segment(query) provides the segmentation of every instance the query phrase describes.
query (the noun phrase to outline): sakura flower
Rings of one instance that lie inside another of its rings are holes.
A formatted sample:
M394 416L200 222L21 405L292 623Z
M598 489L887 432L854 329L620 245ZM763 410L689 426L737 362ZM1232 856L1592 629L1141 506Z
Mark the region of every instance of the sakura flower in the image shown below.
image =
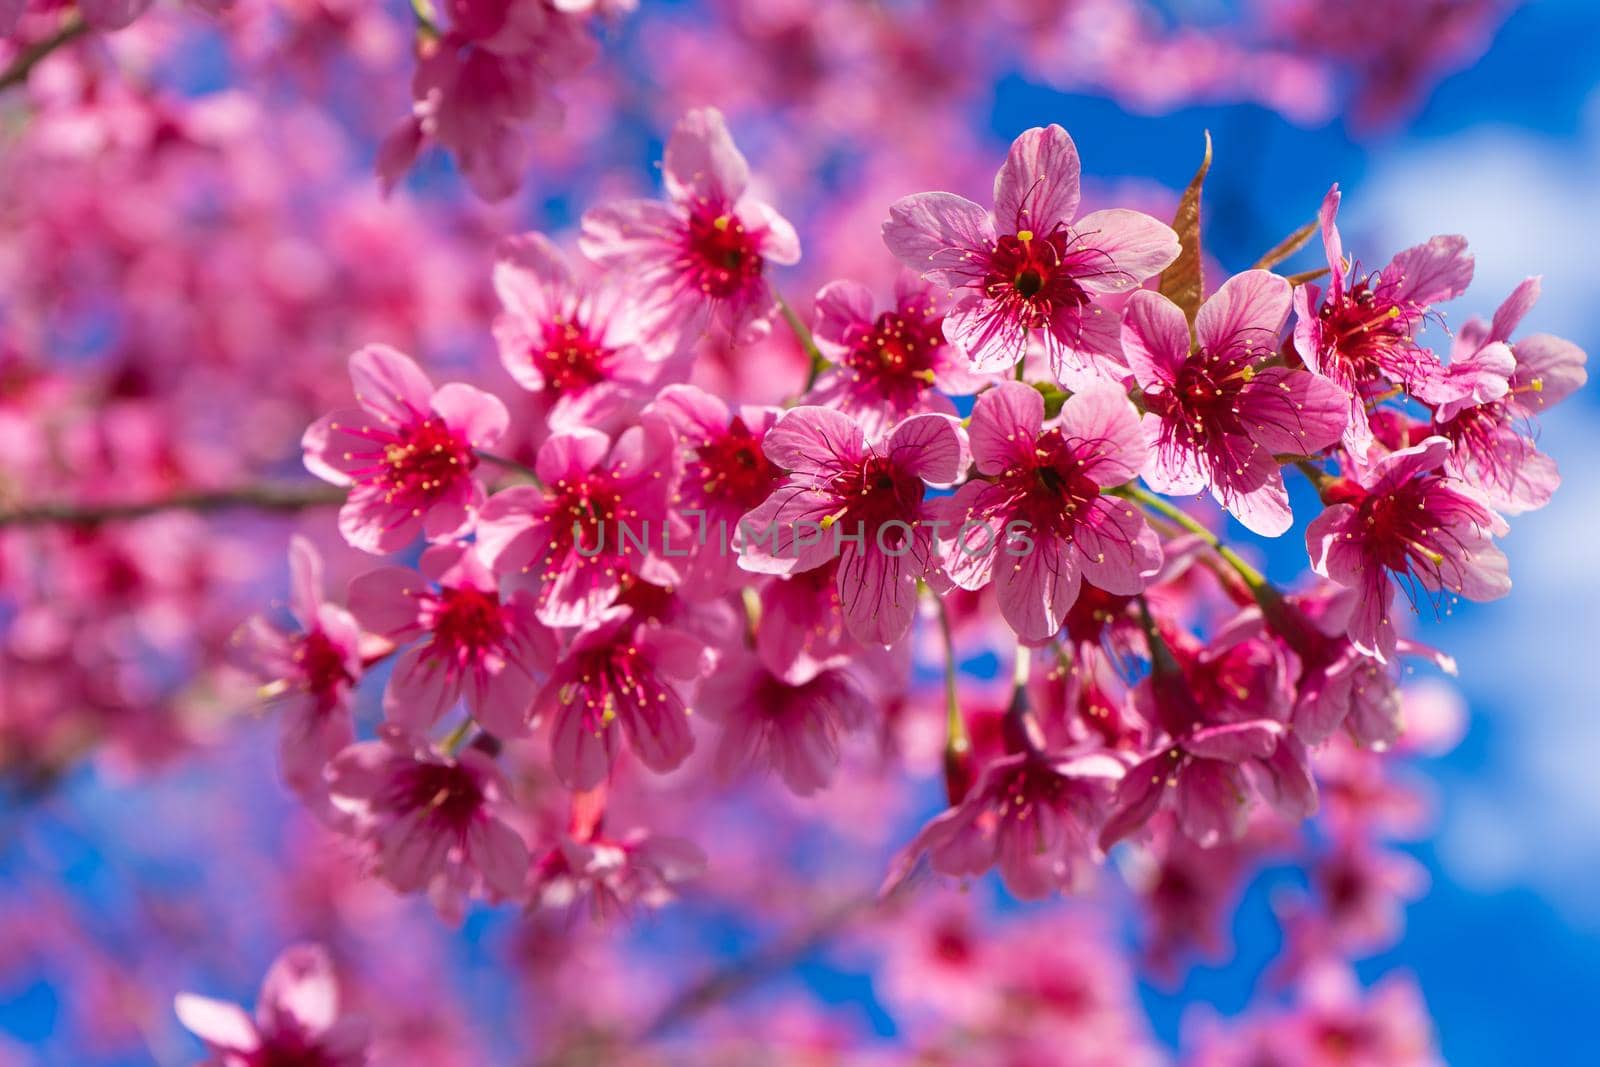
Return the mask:
M788 479L742 521L759 541L741 556L741 566L758 573L791 574L821 567L837 556L839 593L848 630L860 642L881 645L892 644L908 630L915 615L918 582L933 566L933 531L929 524L939 516L935 502L925 499L927 484L948 485L958 480L967 465L966 438L953 417L931 414L912 416L895 427L885 440L869 444L860 425L839 411L805 405L786 412L764 440L767 457L789 472Z
M1323 492L1329 506L1307 528L1307 543L1314 571L1359 592L1347 632L1358 650L1386 660L1396 649L1397 634L1389 613L1394 591L1390 574L1429 594L1447 593L1479 601L1499 598L1511 590L1506 558L1490 538L1507 532L1506 522L1492 511L1480 491L1439 471L1452 447L1443 437L1431 437L1416 446L1389 453L1361 472L1358 481L1343 479Z
M1237 839L1245 832L1252 796L1259 793L1288 818L1304 819L1317 809L1316 793L1305 746L1286 729L1293 696L1294 664L1276 642L1269 640L1258 616L1250 612L1235 618L1204 646L1182 633L1155 641L1152 671L1135 692L1148 720L1160 729L1152 753L1130 769L1119 786L1113 807L1099 838L1103 849L1141 828L1165 804L1175 809L1181 831L1203 847Z
M617 840L604 835L601 824L604 816L604 789L574 794L570 829L534 867L532 895L540 906L548 908L570 908L587 899L596 918L607 918L638 906L658 908L676 898L678 886L703 874L706 864L704 853L690 841L634 829Z
M352 487L339 516L340 531L352 546L379 555L405 548L421 531L430 540L446 540L467 530L486 494L473 473L478 464L476 450L493 448L506 430L510 418L500 399L459 382L436 389L414 362L388 346L371 344L350 358L350 371L360 409L337 410L308 427L302 441L307 469L328 482Z
M1307 372L1266 364L1276 356L1279 333L1289 313L1291 294L1289 282L1266 271L1252 270L1231 278L1200 308L1194 325L1198 343L1192 352L1189 327L1180 308L1162 295L1145 290L1132 294L1123 319L1123 351L1144 396L1146 431L1154 445L1144 478L1159 493L1188 496L1208 487L1217 500L1249 528L1265 536L1279 536L1293 524L1287 492L1275 454L1311 455L1337 442L1347 421L1348 399L1341 387Z
M875 314L870 290L853 281L835 281L816 294L815 345L831 365L818 376L807 400L839 409L857 419L869 437L879 436L904 417L927 411L955 414L954 405L936 389L953 396L974 393L984 384L984 378L970 373L965 353L946 341L942 329L943 318L930 285L903 275L897 283L894 309Z
M635 574L660 584L672 584L678 578L674 562L656 550L672 539L667 527L669 501L678 475L678 458L672 431L664 417L646 415L612 442L604 433L582 428L552 434L540 447L534 466L541 485L512 487L496 493L482 509L476 537L484 559L500 574L525 573L536 586L537 616L548 626L573 626L589 622L618 598L623 575ZM680 533L679 544L688 545L688 535Z
M1058 889L1077 890L1087 882L1096 853L1094 835L1124 766L1110 755L1024 751L989 762L961 803L928 822L898 858L885 884L886 892L909 876L918 858L926 852L934 872L961 878L977 876L997 865L1007 889L1021 899L1038 899Z
M1129 292L1167 267L1179 254L1179 240L1171 228L1142 213L1121 209L1097 211L1074 221L1080 197L1080 166L1076 146L1062 127L1031 128L1017 138L995 180L993 213L953 193L919 193L893 203L883 229L885 244L913 273L962 294L944 321L945 336L966 351L978 372L1004 371L1025 357L1030 338L1042 341L1056 375L1088 373L1103 359L1117 359L1117 318L1102 314L1108 297Z
M427 890L435 905L446 915L458 915L463 897L483 896L493 900L521 898L530 861L524 842L499 815L510 789L493 760L471 745L455 756L440 756L425 743L395 728L384 728L381 740L357 743L343 750L328 767L328 783L334 804L351 819L352 830L372 847L378 873L399 892Z
M352 691L363 673L365 657L386 651L389 643L365 632L348 610L323 600L322 560L312 544L298 535L290 541L290 609L301 630L293 634L283 632L259 616L248 621L236 637L248 666L264 680L262 694L280 700L280 762L285 779L295 790L305 790L321 784L323 767L329 759L353 740L350 710Z
M846 664L859 648L846 630L836 562L788 577L772 578L761 587L759 595L760 621L756 640L758 656L771 672L791 684L801 684L825 670Z
M1292 722L1295 735L1307 744L1318 745L1340 730L1364 749L1382 752L1400 738L1403 729L1398 656L1386 660L1361 650L1347 636L1350 620L1364 594L1360 590L1328 583L1316 590L1279 599L1268 622L1301 660L1301 672ZM1456 672L1454 661L1431 647L1400 637L1395 644L1398 653L1428 660L1448 675Z
M754 764L770 766L793 792L804 797L828 785L839 762L842 734L865 725L872 716L872 703L852 675L840 670L826 670L799 684L789 684L766 669L755 656L743 655L726 658L702 686L698 705L707 718L723 726L715 761L721 774L731 777Z
M464 695L472 718L497 738L525 734L527 709L555 659L555 638L537 619L532 595L522 590L502 599L496 579L475 548L455 544L433 546L422 555L421 572L386 566L353 579L349 594L351 609L365 624L398 644L419 641L398 658L385 691L384 706L388 720L400 728L422 734Z
M1586 353L1571 342L1543 333L1510 343L1510 335L1539 294L1539 278L1525 280L1503 303L1487 326L1479 320L1468 321L1457 334L1449 370L1468 365L1499 377L1499 391L1439 405L1433 413L1433 432L1448 439L1453 446L1443 466L1446 472L1482 490L1492 507L1503 514L1518 514L1545 505L1561 481L1554 460L1539 451L1527 427L1538 413L1568 396L1586 381Z
M314 1064L320 1067L363 1067L368 1061L368 1027L364 1022L341 1013L337 980L332 960L321 945L306 944L286 949L267 971L254 1017L232 1004L189 993L178 994L174 1007L181 1025L206 1043L212 1067L274 1067L292 1064Z
M546 423L555 430L601 425L642 406L661 367L640 341L635 314L620 291L608 284L579 282L558 250L543 234L529 234L503 242L494 271L494 285L504 310L495 320L494 331L503 365L517 383L547 401Z
M590 790L603 781L617 757L620 731L639 760L650 769L662 773L680 765L695 745L688 723L687 689L711 667L710 655L704 645L687 634L650 620L642 621L631 608L617 607L605 611L576 634L532 706L535 717L551 722L552 763L558 780L573 790Z
M455 25L421 51L412 84L413 114L387 135L379 151L378 172L386 188L394 187L430 140L452 151L464 178L478 196L491 201L505 200L517 190L530 159L531 149L522 127L537 120L557 118L560 108L551 91L556 81L580 71L596 51L581 21L558 4L464 1L447 5Z
M584 217L580 244L587 257L628 277L642 297L642 309L660 329L690 330L708 314L731 334L747 338L764 332L777 304L765 275L767 263L785 265L797 262L801 250L793 227L769 205L747 194L749 166L733 143L720 113L713 108L690 111L675 127L665 151L664 172L667 202L633 200L591 209Z
M1148 451L1137 413L1121 391L1109 385L1095 386L1067 398L1057 421L1046 430L1043 399L1036 389L1009 381L980 396L974 408L969 430L979 475L956 491L947 511L947 526L954 532L941 541L942 562L953 583L974 590L994 581L1002 615L1024 641L1043 642L1060 629L1085 577L1107 593L1130 595L1140 592L1162 563L1159 541L1134 506L1103 491L1130 482L1145 464Z
M674 503L692 528L683 584L685 593L703 599L723 595L740 577L737 561L744 542L738 519L766 499L783 475L762 451L762 442L779 415L776 408L746 405L733 412L724 401L692 385L674 385L663 388L647 410L665 418L671 425L682 448L683 473Z
M1341 387L1349 398L1349 419L1344 436L1345 446L1360 457L1371 440L1366 404L1395 388L1425 393L1443 376L1438 358L1414 338L1434 304L1460 296L1472 279L1474 263L1461 236L1438 236L1397 254L1385 268L1362 277L1353 262L1346 261L1335 219L1341 195L1336 184L1325 197L1320 213L1322 237L1330 272L1328 287L1318 307L1319 289L1311 283L1296 288L1294 346L1307 368Z

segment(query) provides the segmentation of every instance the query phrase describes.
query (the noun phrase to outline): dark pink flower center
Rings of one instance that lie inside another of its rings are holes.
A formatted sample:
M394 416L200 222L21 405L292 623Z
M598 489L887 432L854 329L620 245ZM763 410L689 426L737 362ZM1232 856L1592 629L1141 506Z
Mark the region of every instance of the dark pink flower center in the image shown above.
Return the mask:
M893 403L918 397L934 385L936 358L945 342L942 331L942 317L932 314L932 307L912 303L897 311L881 313L871 326L861 328L844 360L844 364L858 383L867 386Z
M1416 359L1416 345L1411 335L1423 319L1426 309L1412 302L1399 300L1392 293L1394 285L1373 275L1356 283L1348 292L1325 301L1318 314L1324 333L1325 373L1351 388L1377 384L1390 376L1405 376Z
M830 486L842 505L833 521L844 523L843 532L851 537L857 533L857 523L868 540L868 548L874 547L876 534L885 524L893 520L909 523L917 518L925 492L925 486L921 479L905 471L888 458L874 454L864 459L859 467L836 476ZM907 536L906 531L895 525L884 531L882 541L885 548L895 551Z
M421 812L436 831L463 835L482 811L486 798L478 778L458 764L416 762L408 765L396 776L379 802L381 807L401 816Z
M440 417L434 416L398 430L392 441L384 445L380 467L372 481L387 490L390 499L432 495L474 469L478 461L471 448Z
M576 549L578 563L600 563L608 559L614 560L618 550L620 528L626 526L637 536L658 536L657 531L631 526L637 513L625 507L613 473L597 472L559 481L552 487L553 497L548 506L553 551L544 560L550 569L544 577L553 577L565 566Z
M687 234L682 258L683 266L693 285L712 298L726 299L746 291L760 279L764 266L758 237L748 231L738 216L721 205L697 203L690 209Z
M689 482L697 484L707 497L722 500L746 510L764 500L778 480L778 472L765 455L757 438L740 417L734 416L726 433L698 446Z
M1081 309L1090 299L1075 277L1083 271L1084 252L1068 248L1073 235L1065 229L1058 229L1047 236L1026 231L1000 238L990 255L982 287L986 296L1007 306L1029 329L1048 328L1063 309Z
M1038 530L1048 536L1069 540L1073 530L1087 518L1090 506L1100 495L1100 486L1087 474L1081 454L1088 444L1081 439L1066 439L1058 427L1041 434L1037 441L1032 461L1017 463L996 478L995 484L1007 492L1010 510L1017 511Z
M545 325L542 342L531 346L528 354L533 367L539 373L547 388L559 394L574 393L606 380L615 351L603 344L584 323L558 317Z
M446 588L437 593L432 623L433 643L436 651L465 664L478 658L486 651L498 648L506 636L508 626L497 594L470 587Z
M301 673L302 685L324 705L331 704L341 689L354 683L354 679L346 668L344 653L322 629L315 629L300 637L292 655Z
M1427 476L1404 484L1387 493L1367 496L1359 504L1359 514L1371 558L1400 577L1423 579L1425 593L1437 588L1460 590L1463 583L1462 560L1469 559L1476 547L1462 542L1457 527L1464 522L1477 523L1488 519L1465 500L1447 490L1439 491L1439 478ZM1402 583L1414 601L1419 592L1412 583Z
M300 1034L292 1032L281 1032L264 1036L263 1045L248 1057L249 1067L338 1067L338 1062L316 1042Z

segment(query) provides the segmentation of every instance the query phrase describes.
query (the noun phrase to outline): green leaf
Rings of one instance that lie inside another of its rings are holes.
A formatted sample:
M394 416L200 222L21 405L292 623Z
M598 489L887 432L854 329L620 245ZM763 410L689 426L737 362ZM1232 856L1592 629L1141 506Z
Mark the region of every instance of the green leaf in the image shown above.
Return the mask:
M1181 198L1172 225L1179 238L1181 247L1178 257L1161 275L1159 291L1181 307L1192 327L1204 296L1204 286L1201 250L1200 205L1202 187L1212 161L1212 143L1208 130L1205 134L1205 150L1202 162Z
M1313 219L1292 233L1257 260L1251 269L1269 270L1290 257L1303 248L1318 231L1320 223L1318 219Z

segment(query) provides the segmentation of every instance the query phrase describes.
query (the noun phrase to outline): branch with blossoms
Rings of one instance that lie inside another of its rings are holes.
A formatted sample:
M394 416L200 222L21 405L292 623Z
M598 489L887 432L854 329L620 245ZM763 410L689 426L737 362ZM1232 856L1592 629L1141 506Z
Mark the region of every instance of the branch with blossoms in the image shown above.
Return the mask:
M1170 225L1126 208L1080 213L1078 150L1059 125L1023 132L998 172L992 209L948 193L918 193L889 206L882 240L905 269L888 307L850 279L820 289L809 326L778 297L767 273L801 256L794 228L749 190L750 170L715 110L686 115L665 147L665 199L603 204L584 216L576 262L538 233L505 242L494 270L499 357L536 412L521 428L498 396L458 382L439 386L398 350L369 345L349 361L356 405L320 418L303 437L307 468L345 492L337 529L349 546L382 557L425 543L417 569L384 564L354 576L341 605L326 600L319 558L307 540L293 547L294 630L254 622L244 636L266 690L283 701L284 777L399 892L425 892L448 917L473 898L549 909L586 901L603 913L669 900L706 862L675 824L616 830L611 813L630 797L768 770L801 797L831 784L847 737L878 725L909 682L904 651L923 621L936 622L944 661L947 808L912 837L887 873L886 892L921 868L964 880L992 870L1023 899L1086 888L1121 841L1165 865L1234 870L1267 819L1287 836L1319 809L1319 786L1406 739L1397 684L1405 657L1444 658L1403 636L1396 586L1418 607L1508 593L1504 517L1545 504L1558 480L1530 434L1530 419L1583 384L1585 354L1557 337L1514 335L1539 286L1525 282L1492 317L1456 329L1447 358L1421 338L1473 273L1464 239L1438 236L1367 272L1343 251L1334 187L1316 222L1212 289L1202 274L1202 164ZM782 315L794 329L812 371L793 406L733 405L694 384L694 342L709 334L749 351ZM1309 574L1289 587L1272 583L1183 500L1205 494L1251 534L1279 538L1295 527L1285 473L1312 481L1322 508L1305 526ZM1016 668L994 727L981 724L977 687L958 670L957 605L1005 633L988 639ZM350 706L368 668L393 654L378 736L358 741ZM1381 863L1352 835L1326 861L1343 878L1382 881ZM1327 285L1270 271L1319 230ZM528 482L489 491L480 459L528 467ZM1344 934L1311 923L1297 927L1309 961ZM1328 818L1345 819L1351 803L1337 791Z

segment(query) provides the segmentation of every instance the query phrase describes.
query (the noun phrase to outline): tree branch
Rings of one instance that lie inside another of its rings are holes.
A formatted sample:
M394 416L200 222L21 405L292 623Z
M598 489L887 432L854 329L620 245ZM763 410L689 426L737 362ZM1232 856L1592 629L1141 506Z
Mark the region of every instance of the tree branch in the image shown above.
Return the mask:
M57 49L84 35L88 30L88 26L77 13L72 13L54 34L24 49L0 75L0 93L25 83L34 66Z
M90 525L141 518L168 511L214 512L228 510L252 510L272 512L292 512L318 507L336 506L344 501L346 492L342 487L319 484L309 485L260 485L182 493L158 500L97 504L62 503L30 505L0 510L0 528L51 525Z

